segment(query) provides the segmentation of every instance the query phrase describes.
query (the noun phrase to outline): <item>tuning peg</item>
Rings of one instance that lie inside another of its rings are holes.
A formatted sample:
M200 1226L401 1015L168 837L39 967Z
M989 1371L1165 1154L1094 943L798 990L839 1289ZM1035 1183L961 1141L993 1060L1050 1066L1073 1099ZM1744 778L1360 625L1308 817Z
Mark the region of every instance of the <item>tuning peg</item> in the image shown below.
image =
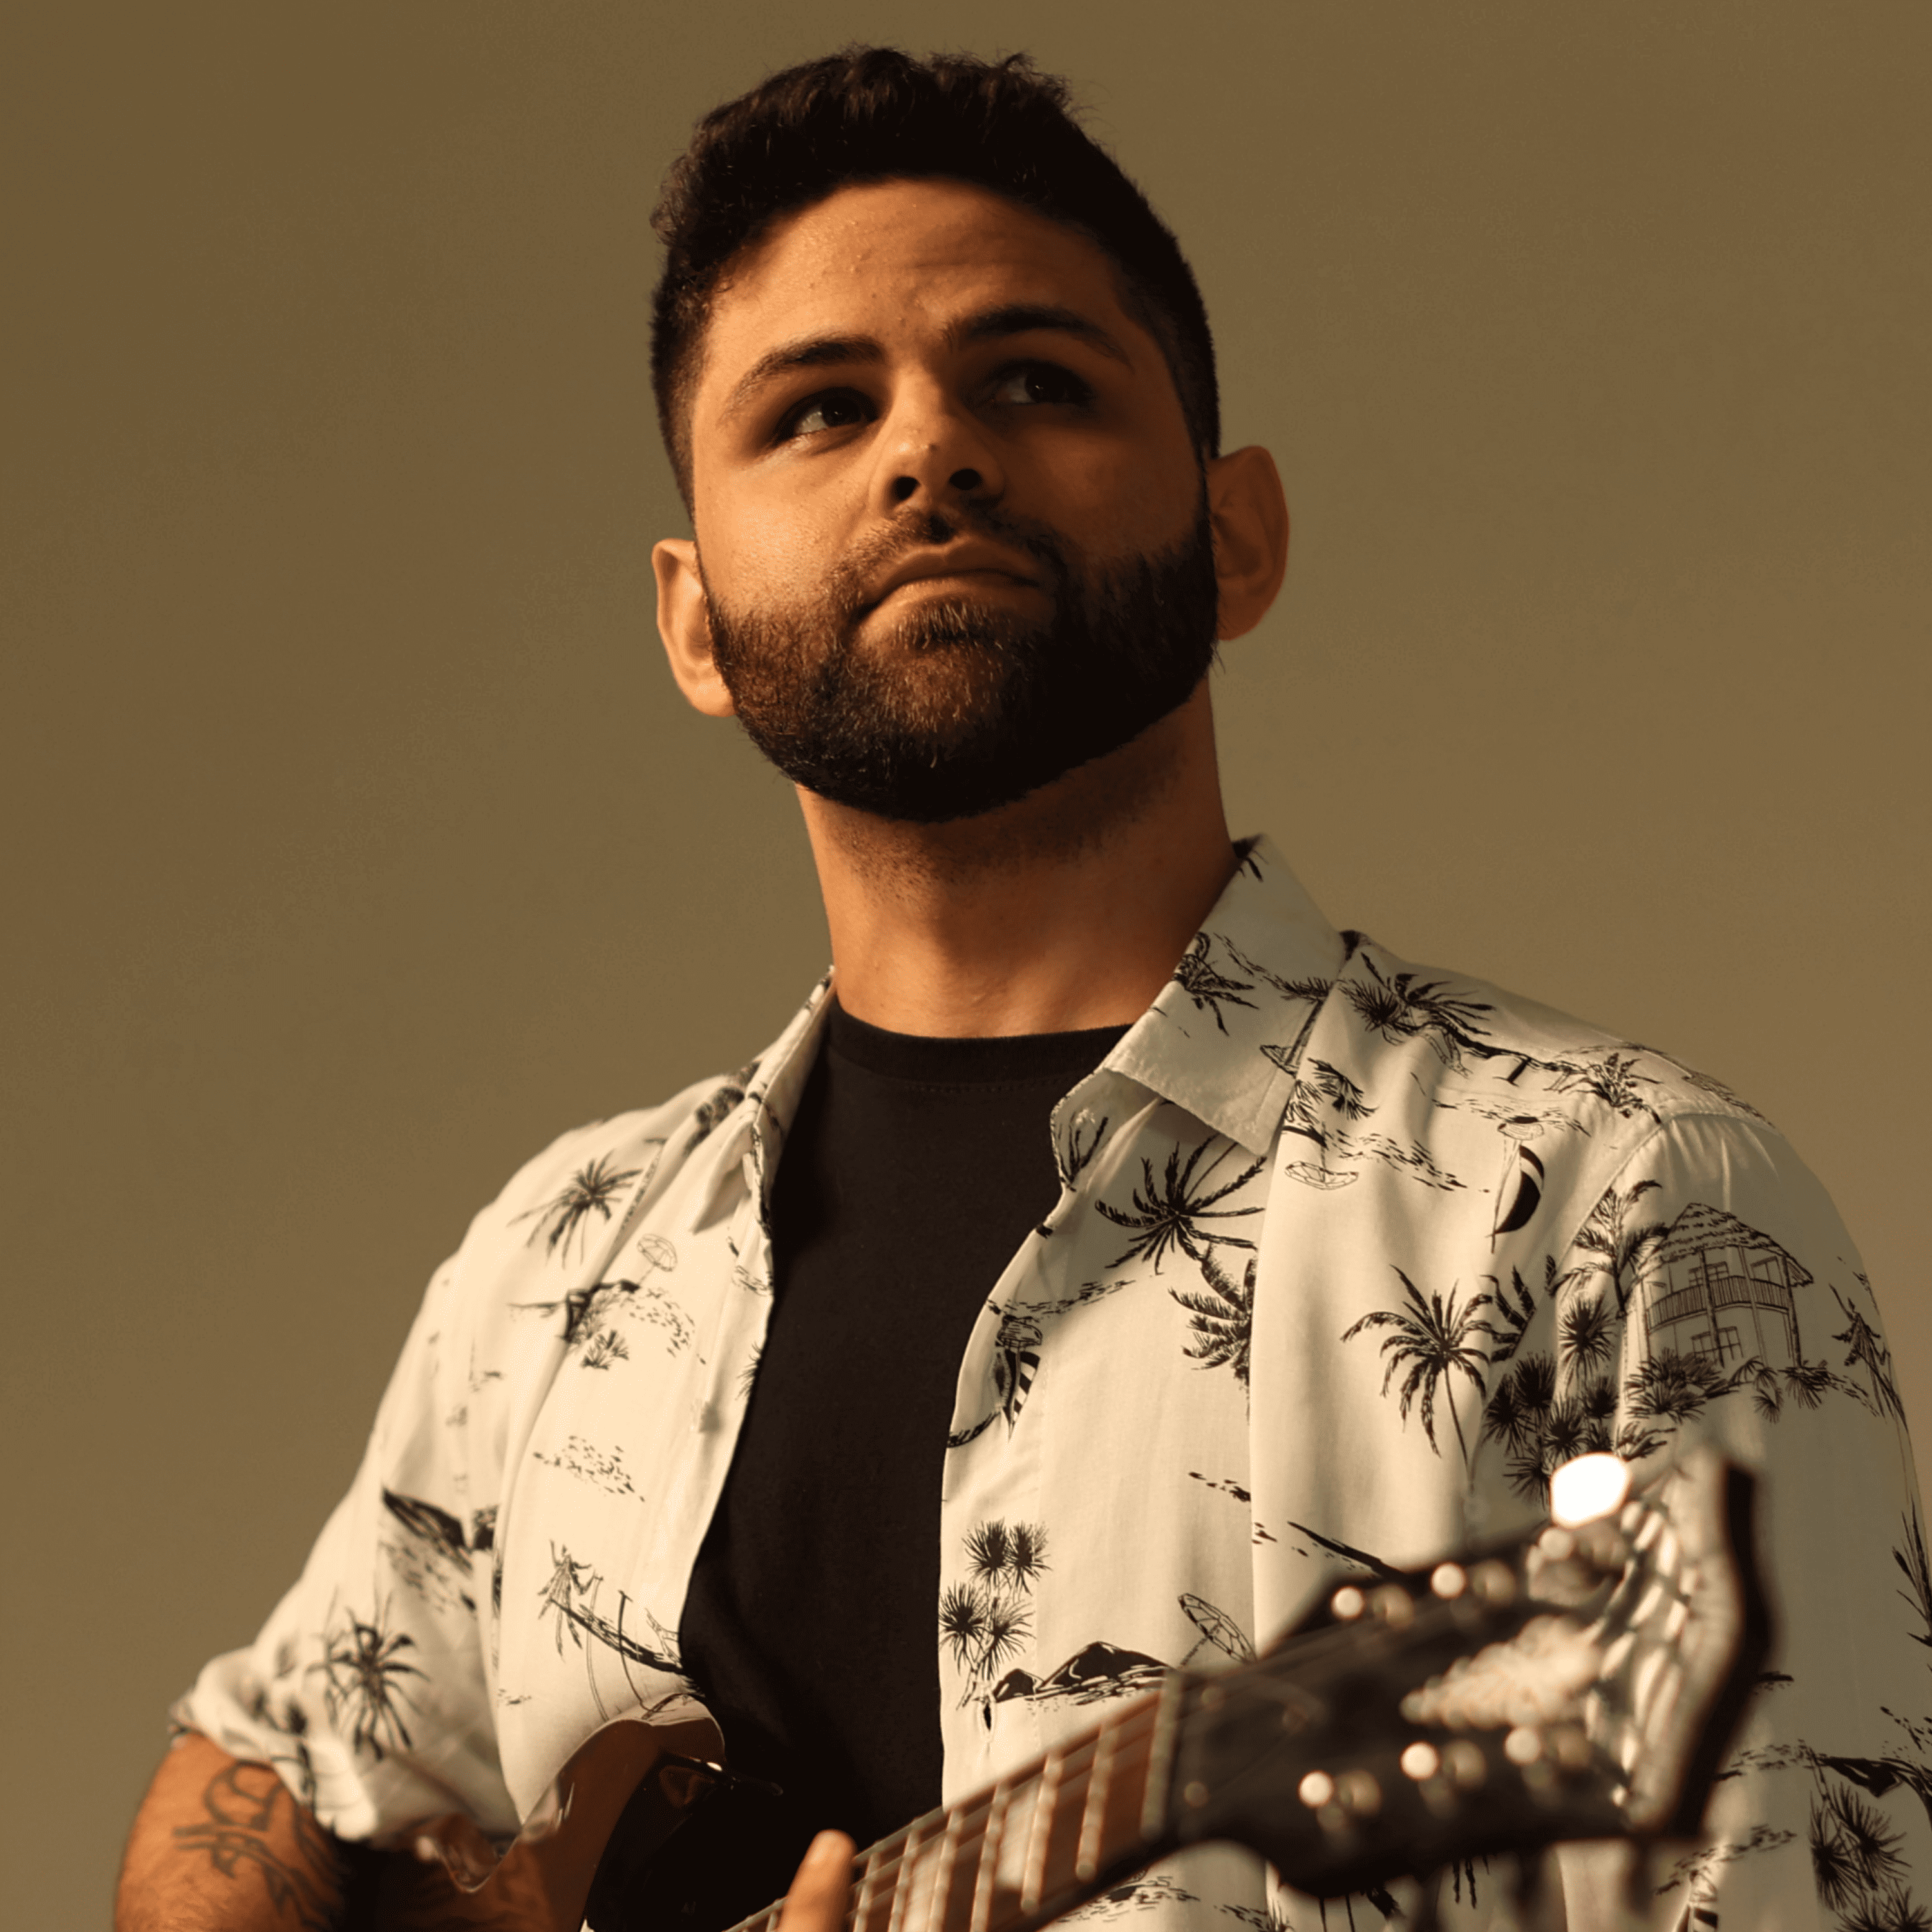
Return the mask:
M1504 1754L1511 1763L1522 1769L1536 1762L1543 1756L1544 1744L1541 1732L1534 1726L1517 1726L1509 1731L1504 1741Z
M1336 1796L1343 1808L1354 1816L1365 1817L1374 1816L1382 1807L1382 1791L1378 1780L1367 1771L1358 1768L1345 1772L1336 1781Z
M1414 1606L1408 1593L1400 1586L1391 1582L1377 1588L1368 1600L1378 1620L1392 1629L1406 1629L1414 1619Z
M1551 1516L1558 1525L1572 1528L1616 1513L1623 1508L1630 1490L1630 1475L1628 1466L1616 1456L1606 1453L1595 1453L1574 1458L1560 1466L1550 1478Z
M1514 1571L1504 1563L1492 1559L1477 1564L1469 1573L1468 1581L1472 1592L1480 1600L1493 1607L1504 1607L1513 1601L1516 1593L1516 1580Z

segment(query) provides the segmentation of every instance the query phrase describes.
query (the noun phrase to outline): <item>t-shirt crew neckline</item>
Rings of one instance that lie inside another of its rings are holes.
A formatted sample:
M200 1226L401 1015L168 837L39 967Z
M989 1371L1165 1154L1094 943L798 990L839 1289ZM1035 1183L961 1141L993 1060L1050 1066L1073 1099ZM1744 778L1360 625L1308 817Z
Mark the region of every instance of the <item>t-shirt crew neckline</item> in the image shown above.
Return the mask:
M835 995L830 1004L824 1047L827 1054L875 1076L922 1087L1027 1085L1056 1082L1068 1088L1093 1072L1130 1028L1124 1025L1046 1034L962 1037L916 1035L887 1030L860 1019L840 1006Z

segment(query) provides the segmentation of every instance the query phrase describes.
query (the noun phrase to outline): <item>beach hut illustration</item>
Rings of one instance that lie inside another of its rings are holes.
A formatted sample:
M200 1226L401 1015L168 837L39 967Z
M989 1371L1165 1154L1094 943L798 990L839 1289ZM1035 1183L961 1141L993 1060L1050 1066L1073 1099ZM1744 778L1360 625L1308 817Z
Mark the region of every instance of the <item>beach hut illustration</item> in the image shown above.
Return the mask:
M1790 1369L1801 1360L1794 1291L1810 1282L1812 1276L1776 1241L1720 1209L1697 1202L1688 1207L1670 1223L1651 1262L1645 1310L1647 1334L1652 1354L1697 1355L1723 1368L1754 1355L1773 1369Z

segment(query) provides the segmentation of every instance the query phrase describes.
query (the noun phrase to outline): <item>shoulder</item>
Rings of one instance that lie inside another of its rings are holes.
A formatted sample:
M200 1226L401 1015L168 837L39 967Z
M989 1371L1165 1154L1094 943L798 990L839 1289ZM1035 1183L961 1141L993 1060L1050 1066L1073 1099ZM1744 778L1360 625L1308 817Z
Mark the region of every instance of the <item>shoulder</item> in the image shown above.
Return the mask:
M615 1240L688 1190L719 1130L746 1100L758 1062L734 1072L698 1080L658 1103L574 1127L559 1136L517 1169L494 1199L474 1216L461 1245L440 1276L446 1293L472 1316L518 1304L520 1297L556 1298L601 1274Z
M1624 1037L1480 977L1405 959L1364 938L1352 934L1352 946L1309 1048L1312 1078L1326 1078L1337 1059L1388 1130L1396 1124L1435 1169L1523 1199L1538 1196L1544 1212L1581 1221L1622 1172L1659 1162L1706 1168L1713 1183L1737 1166L1779 1172L1792 1184L1815 1186L1765 1114L1724 1083L1670 1053ZM1509 1232L1510 1200L1498 1200L1495 1233Z
M1641 1138L1672 1118L1688 1114L1727 1116L1769 1129L1766 1116L1720 1080L1658 1048L1632 1041L1481 978L1405 960L1363 936L1355 939L1334 996L1370 1042L1425 1093L1446 1104L1487 1112L1514 1108L1527 1118L1565 1118L1620 1140Z

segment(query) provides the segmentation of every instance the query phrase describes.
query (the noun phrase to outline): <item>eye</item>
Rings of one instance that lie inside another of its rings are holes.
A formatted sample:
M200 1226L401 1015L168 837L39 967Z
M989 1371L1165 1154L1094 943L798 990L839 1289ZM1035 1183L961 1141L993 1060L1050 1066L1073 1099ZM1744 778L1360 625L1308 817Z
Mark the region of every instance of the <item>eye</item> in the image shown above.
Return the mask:
M781 439L810 435L871 420L875 412L869 400L856 391L844 389L826 392L810 397L783 418L778 428Z
M1088 384L1066 369L1051 363L1030 362L1012 365L994 377L989 400L995 404L1025 405L1041 404L1079 405L1091 401L1094 392Z

